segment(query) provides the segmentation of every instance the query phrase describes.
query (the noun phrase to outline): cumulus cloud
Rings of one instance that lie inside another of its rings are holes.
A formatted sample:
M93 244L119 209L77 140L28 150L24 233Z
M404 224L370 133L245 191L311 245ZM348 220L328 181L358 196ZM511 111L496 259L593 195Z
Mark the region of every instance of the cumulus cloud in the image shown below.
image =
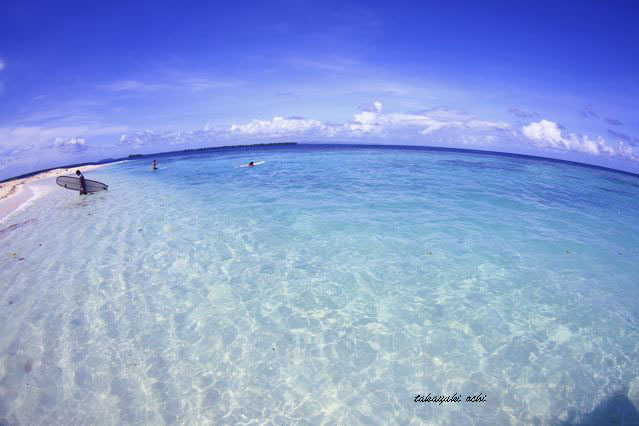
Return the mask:
M51 145L52 141L58 137L68 137L69 134L81 134L84 129L80 127L67 127L45 128L37 126L16 126L14 127L4 127L0 128L0 146L9 149L19 148L30 145L34 145L41 148L45 148Z
M3 170L0 174L1 178L19 174L38 169L67 163L72 161L89 160L88 155L96 155L104 153L104 149L89 142L95 137L107 138L115 132L127 128L120 126L103 126L96 123L94 126L58 126L54 127L17 125L0 127L0 158L4 165Z
M294 117L285 118L285 117L276 116L271 120L253 120L247 124L232 125L229 130L232 135L286 136L290 135L311 137L324 136L331 136L334 132L334 128L328 125L323 124L317 120Z
M603 120L609 124L617 126L623 126L623 124L620 120L612 118L606 118Z
M510 109L509 107L508 113L520 118L539 118L539 114L536 112L529 112L519 108L515 107L511 107Z
M117 144L121 146L128 146L132 148L139 148L151 145L169 142L171 144L175 144L180 138L180 133L168 132L164 133L160 133L150 130L146 130L144 131L136 132L132 134L122 134Z
M573 133L564 136L557 123L543 118L541 121L531 123L522 127L522 134L533 142L537 146L560 150L565 150L585 153L598 156L598 155L617 156L623 158L634 160L639 160L639 153L630 146L621 141L615 145L608 142L600 136L595 139L591 139L588 135L577 135Z
M184 149L186 144L190 147L201 146L212 143L225 138L225 134L217 130L209 128L208 122L203 130L191 131L164 131L164 132L149 130L140 131L129 134L122 134L119 138L116 145L122 147L137 149L154 146L167 147L182 145L180 149Z
M294 117L275 117L270 120L254 120L245 124L237 124L230 127L230 133L237 136L283 137L326 138L335 138L342 139L370 137L377 138L402 137L415 137L419 138L445 130L449 132L470 132L480 135L487 136L485 132L503 131L509 128L509 123L481 120L461 110L445 107L440 107L411 113L383 112L383 105L379 100L372 103L360 106L360 111L354 115L352 120L344 123L323 123L317 120ZM459 134L455 134L457 140L463 142ZM477 142L483 138L476 138Z
M57 126L53 127L39 126L19 126L0 127L0 147L8 149L30 145L34 145L37 149L48 149L56 146L56 140L60 145L64 141L71 140L79 137L83 140L98 136L110 135L127 129L122 126L103 126L99 125L89 126ZM79 146L83 145L76 140L75 145Z
M88 145L84 138L80 137L74 137L68 138L56 137L50 147L57 148L60 152L69 153L85 152L88 148Z
M522 128L522 133L529 138L538 141L549 141L556 144L561 142L563 140L560 129L556 123L546 120L542 120L537 123L532 123Z
M126 155L133 152L154 152L256 141L322 141L424 144L447 146L462 146L504 149L524 143L546 149L570 151L599 156L608 156L639 161L639 139L608 128L607 139L572 133L556 122L544 119L514 128L507 122L483 119L463 110L446 106L440 106L423 110L404 112L387 110L378 99L359 107L349 120L338 122L325 122L312 118L296 116L276 116L271 119L257 119L223 128L213 128L208 124L201 130L176 132L147 130L128 133L126 127L89 124L82 126L62 126L56 127L26 126L0 127L0 160L5 168L13 161L13 170L18 170L17 162L21 162L21 168L33 170L35 164L96 156L107 152L111 155ZM522 114L534 114L511 107L511 114L523 118ZM96 136L99 140L91 145L86 141L92 141ZM4 175L18 172L3 171Z
M377 101L374 105L375 111L364 111L354 115L354 120L346 125L347 130L355 134L363 133L384 135L401 131L413 131L423 135L428 135L444 129L452 130L456 129L481 131L482 130L504 130L510 127L508 123L481 120L462 110L446 107L438 107L412 113L382 112L382 103Z

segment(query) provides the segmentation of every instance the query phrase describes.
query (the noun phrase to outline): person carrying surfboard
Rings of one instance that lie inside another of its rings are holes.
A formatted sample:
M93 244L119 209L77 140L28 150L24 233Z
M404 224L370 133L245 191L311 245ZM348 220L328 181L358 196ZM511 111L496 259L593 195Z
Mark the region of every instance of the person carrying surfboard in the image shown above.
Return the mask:
M80 182L80 194L83 195L87 194L88 193L86 187L86 182L84 177L80 170L76 170L76 174L79 178Z

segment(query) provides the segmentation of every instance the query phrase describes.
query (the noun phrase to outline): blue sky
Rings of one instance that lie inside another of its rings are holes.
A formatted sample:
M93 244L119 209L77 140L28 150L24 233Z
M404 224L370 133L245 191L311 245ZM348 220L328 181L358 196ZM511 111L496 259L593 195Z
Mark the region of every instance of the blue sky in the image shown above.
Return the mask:
M0 4L0 178L61 164L128 155L206 146L263 142L298 141L426 145L495 150L554 157L639 172L639 3L635 1L405 2L372 1L168 2L146 1L119 2L29 1L3 0Z

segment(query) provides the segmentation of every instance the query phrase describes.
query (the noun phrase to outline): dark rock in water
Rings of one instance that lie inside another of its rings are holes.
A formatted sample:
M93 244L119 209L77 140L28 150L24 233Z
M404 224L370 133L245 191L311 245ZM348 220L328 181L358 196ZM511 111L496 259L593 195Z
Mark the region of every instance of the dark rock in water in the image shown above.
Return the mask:
M26 373L30 373L32 370L32 362L30 359L26 361L24 365L24 370Z

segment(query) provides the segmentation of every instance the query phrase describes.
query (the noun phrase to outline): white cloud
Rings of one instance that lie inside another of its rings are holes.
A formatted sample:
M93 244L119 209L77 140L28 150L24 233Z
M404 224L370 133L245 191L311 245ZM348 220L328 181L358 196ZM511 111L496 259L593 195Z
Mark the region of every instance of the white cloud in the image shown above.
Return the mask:
M0 128L0 167L2 178L12 176L46 167L78 160L89 148L87 141L81 137L69 137L68 135L74 133L78 128L56 128L46 129L35 127L21 127L19 128Z
M89 129L81 126L77 127L59 127L47 128L36 126L18 126L16 127L6 127L0 128L0 146L10 149L13 149L32 144L38 147L44 147L53 140L58 137L67 137L70 135L81 135Z
M509 124L502 122L494 122L481 120L463 111L450 108L442 107L416 113L382 112L383 106L380 101L376 101L371 105L363 105L359 113L354 114L352 121L345 123L322 123L318 120L308 119L275 117L271 120L254 120L246 124L231 125L230 132L237 135L263 136L271 136L345 138L361 138L365 136L370 136L382 138L396 136L400 134L419 136L429 135L443 129L479 132L501 131L509 128Z
M135 133L130 135L122 134L118 142L118 145L129 146L133 148L139 148L156 143L160 138L161 140L161 135L153 131L149 130L144 131Z
M233 135L266 136L332 136L336 130L332 126L323 124L319 121L295 117L287 118L277 116L270 120L253 120L246 124L232 125L228 131Z
M502 122L494 122L481 120L463 111L445 107L441 107L414 113L381 113L382 107L381 102L375 102L376 111L364 111L354 116L354 121L347 126L353 132L374 133L382 136L401 131L415 131L422 135L429 135L444 129L453 130L468 130L472 129L476 131L495 130L504 130L509 128L509 124Z
M58 117L56 109L50 117L57 125L31 125L32 121L17 122L10 126L0 127L0 162L6 175L32 170L36 168L98 155L126 155L132 152L155 152L220 145L240 144L253 140L289 141L366 142L400 144L483 147L518 151L523 142L542 148L583 153L596 156L606 156L639 161L639 148L618 137L608 141L602 138L568 133L556 123L545 119L514 129L506 122L481 119L463 110L447 107L437 107L422 111L402 112L387 111L378 99L360 107L350 120L342 122L324 122L311 118L278 116L263 120L255 119L244 123L234 124L224 129L213 128L208 124L202 130L178 132L145 130L129 133L127 127L102 123L91 116L80 116L70 122L83 124L66 126ZM135 88L136 84L123 84L122 88Z
M32 144L36 147L43 148L50 147L53 142L57 139L69 139L75 137L80 137L84 138L97 136L108 135L128 130L126 126L83 125L85 126L58 126L54 127L30 126L0 127L0 148L11 149L27 145Z
M140 131L130 134L122 134L118 140L117 145L138 149L150 146L168 147L177 145L189 145L189 147L201 146L204 144L213 142L224 137L219 130L209 129L204 130L190 131L180 131L176 132L172 131L159 132L151 130Z
M599 135L595 140L586 135L581 136L571 133L567 136L563 135L558 124L550 120L542 119L541 121L531 123L522 127L522 133L536 145L558 150L565 150L584 153L597 156L601 155L616 156L623 158L635 160L639 160L639 153L631 147L620 141L615 146Z
M150 130L122 135L118 144L136 149L148 146L176 145L188 143L201 145L204 141L240 140L248 138L257 138L311 140L335 140L360 139L369 137L383 139L410 139L417 143L426 137L437 134L437 142L457 141L463 144L480 144L494 141L503 136L502 131L510 128L508 123L482 120L461 110L444 107L413 113L383 112L383 105L379 100L362 107L360 112L355 113L352 120L344 123L324 123L318 120L309 118L276 116L267 120L255 119L247 123L233 124L225 130L214 130L207 126L202 130L191 132L155 132Z
M554 146L563 145L564 141L561 135L561 131L556 123L544 119L536 123L531 123L527 126L523 126L522 131L525 136L536 141L548 142Z
M60 137L56 137L52 143L52 147L57 149L62 152L67 153L76 152L80 152L87 151L88 147L87 143L84 138L78 137L64 138Z
M0 127L0 178L16 175L39 169L81 160L90 160L87 155L97 155L106 151L98 145L94 145L87 142L94 137L107 138L115 132L127 131L127 127L101 125L97 123L92 125L45 127L46 126L12 126ZM101 158L92 158L96 160Z

